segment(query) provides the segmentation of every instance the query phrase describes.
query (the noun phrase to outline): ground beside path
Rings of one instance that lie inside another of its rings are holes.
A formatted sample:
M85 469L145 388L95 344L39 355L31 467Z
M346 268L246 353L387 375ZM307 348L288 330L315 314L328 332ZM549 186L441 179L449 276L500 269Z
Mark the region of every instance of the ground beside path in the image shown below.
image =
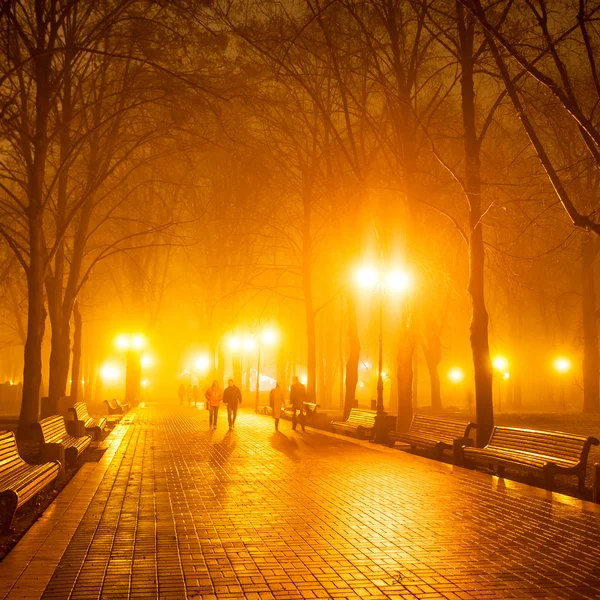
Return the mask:
M314 431L290 432L290 423L282 422L282 433L275 434L271 418L242 412L235 430L229 433L223 410L217 431L209 431L206 410L140 408L117 432L119 441L95 469L72 482L79 492L67 485L61 514L61 493L55 512L36 524L0 566L0 597L57 599L196 598L600 598L599 514L594 506L518 484L389 449L376 450ZM47 542L36 553L26 550L42 538Z

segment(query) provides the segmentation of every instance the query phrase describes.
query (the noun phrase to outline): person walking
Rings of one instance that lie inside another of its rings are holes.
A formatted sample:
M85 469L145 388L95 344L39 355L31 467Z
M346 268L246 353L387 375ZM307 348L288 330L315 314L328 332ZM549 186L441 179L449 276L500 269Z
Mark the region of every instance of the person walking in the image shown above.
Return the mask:
M274 419L275 423L275 430L279 432L278 427L284 401L284 395L283 391L280 386L279 382L276 382L276 386L271 390L270 395L270 405L272 409L272 415Z
M304 385L300 382L298 377L294 376L292 381L293 381L290 392L290 402L292 406L292 430L296 431L297 422L299 422L304 433L305 430L305 422L303 410L304 410L304 405L306 398L306 390ZM298 412L298 420L297 417L297 410Z
M205 397L207 401L207 407L209 411L209 428L216 429L217 425L218 413L222 398L222 394L220 390L218 382L215 380L205 393Z
M185 395L186 394L185 387L183 383L181 383L178 390L178 396L180 401L180 405L182 405L183 407Z
M233 379L228 379L228 385L223 394L223 402L227 407L227 413L229 426L230 430L234 427L237 416L238 406L242 401L242 397L240 389L235 385Z
M196 407L199 400L199 390L197 385L194 385L193 388L192 392L194 407Z

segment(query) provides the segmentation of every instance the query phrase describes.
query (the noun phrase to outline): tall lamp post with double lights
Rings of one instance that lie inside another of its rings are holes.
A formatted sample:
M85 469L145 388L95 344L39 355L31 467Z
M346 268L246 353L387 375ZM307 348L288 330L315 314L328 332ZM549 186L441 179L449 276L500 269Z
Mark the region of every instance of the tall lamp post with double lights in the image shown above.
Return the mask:
M140 333L134 334L121 334L116 337L115 344L118 349L125 352L126 360L125 391L125 402L133 406L139 399L141 383L142 357L144 349L146 346L146 339L144 335Z
M386 434L385 421L386 414L384 410L383 391L383 333L384 311L384 295L399 295L406 294L412 286L412 280L409 274L400 270L390 270L386 272L381 272L373 266L361 266L355 272L355 281L358 287L377 295L379 300L378 368L376 415L374 430L374 441L382 443L386 442Z

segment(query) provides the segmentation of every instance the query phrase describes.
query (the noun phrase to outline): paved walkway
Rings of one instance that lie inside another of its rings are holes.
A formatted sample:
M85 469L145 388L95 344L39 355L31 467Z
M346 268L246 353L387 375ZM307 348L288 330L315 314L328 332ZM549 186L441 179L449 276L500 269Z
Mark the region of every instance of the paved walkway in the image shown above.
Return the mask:
M355 443L313 431L293 433L284 421L281 434L274 434L270 418L242 412L235 432L227 432L224 413L218 431L209 431L205 410L142 408L113 431L114 443L100 463L83 467L53 505L0 566L0 597L25 599L226 598L284 599L307 598L600 598L599 514L595 506L394 450Z

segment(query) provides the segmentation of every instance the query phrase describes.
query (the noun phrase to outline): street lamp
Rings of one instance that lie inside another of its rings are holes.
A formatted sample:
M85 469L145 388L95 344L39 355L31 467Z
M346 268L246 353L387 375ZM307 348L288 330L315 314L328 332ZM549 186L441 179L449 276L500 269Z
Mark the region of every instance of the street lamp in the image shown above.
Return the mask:
M143 360L142 353L146 345L146 339L144 335L139 333L128 334L124 333L117 336L114 341L116 347L120 350L125 352L126 358L125 393L125 401L133 406L138 399L141 383L141 372Z
M510 377L510 374L507 370L509 366L509 361L504 355L498 355L493 358L492 363L493 367L499 372L503 380L507 381ZM501 402L502 380L498 380L498 409L500 413L502 408Z
M374 266L362 266L356 270L355 279L357 286L361 288L379 295L379 325L378 358L377 403L377 414L380 418L384 413L383 396L383 299L385 294L406 293L412 288L412 279L408 273L398 270L393 270L386 273L380 273Z
M261 345L272 346L278 341L278 332L273 329L265 329L258 337L256 345L258 350L257 357L257 370L256 387L255 410L256 412L258 410L259 402L260 376L260 367Z
M554 360L553 365L554 370L559 374L560 378L559 397L559 401L561 405L563 412L567 411L566 410L565 394L564 383L564 376L571 370L572 366L571 360L564 356L559 356Z

